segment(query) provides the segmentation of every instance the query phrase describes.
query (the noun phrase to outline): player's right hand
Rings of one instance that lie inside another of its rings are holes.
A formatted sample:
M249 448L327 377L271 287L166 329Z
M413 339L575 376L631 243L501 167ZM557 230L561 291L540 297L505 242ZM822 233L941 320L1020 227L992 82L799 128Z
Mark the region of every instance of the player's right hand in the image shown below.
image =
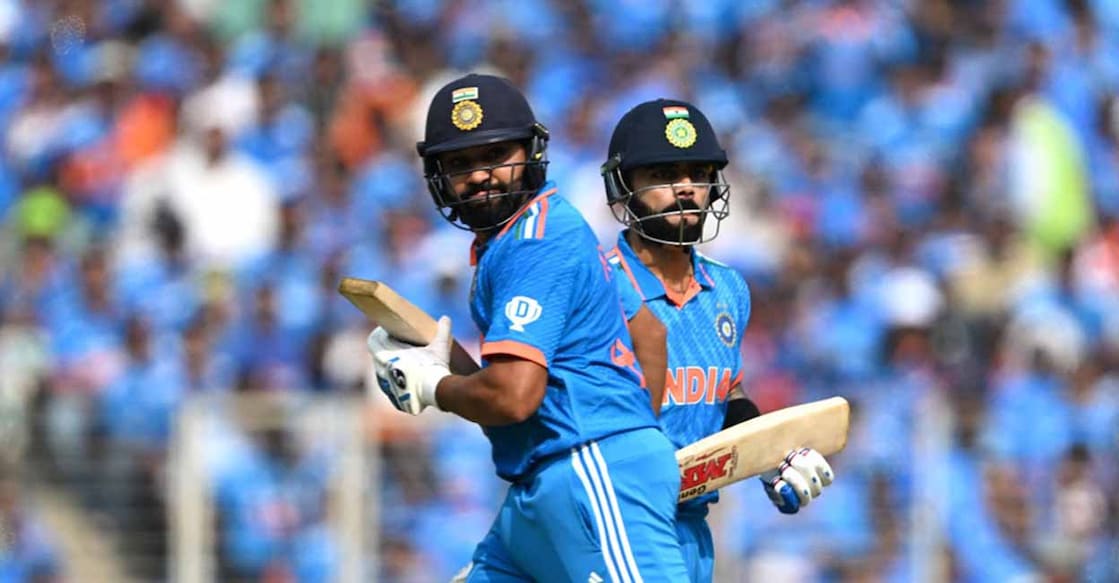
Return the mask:
M780 512L786 514L794 514L821 494L823 488L831 484L834 479L834 473L827 461L820 453L810 448L801 448L788 453L778 468L764 473L760 477L767 495Z
M415 416L428 406L438 407L435 395L438 382L450 374L449 367L451 340L451 320L445 316L438 321L437 334L431 343L425 346L414 346L394 338L381 327L376 328L367 339L368 348L373 356L375 372L379 387L397 409Z

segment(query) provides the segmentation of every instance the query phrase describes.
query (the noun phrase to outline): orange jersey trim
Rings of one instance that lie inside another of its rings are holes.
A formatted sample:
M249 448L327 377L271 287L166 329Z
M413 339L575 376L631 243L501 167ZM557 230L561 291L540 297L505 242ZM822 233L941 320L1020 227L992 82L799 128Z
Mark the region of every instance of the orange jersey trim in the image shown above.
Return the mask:
M664 286L666 297L675 304L679 310L689 301L697 296L703 288L693 276L686 291L682 294L679 294L666 285L661 281Z
M481 355L485 357L497 354L509 355L536 363L543 367L547 368L548 364L544 354L537 348L524 343L512 340L502 340L500 341L483 343L481 350Z
M616 248L611 251L612 256L616 256L619 260L620 265L633 286L641 298L643 302L647 299L641 287L638 283L623 254Z
M699 269L702 273L708 284L712 287L716 286L715 285L714 281L708 273L702 262L697 261Z
M531 201L516 212L513 216L498 233L498 237L503 236L522 216L532 206L537 202L543 202L548 197L556 193L558 188L552 188L540 194ZM540 213L538 217L537 233L542 235L544 231L544 221L548 207L545 202L541 207Z
M504 235L521 217L532 206L537 202L541 202L541 207L535 231L535 238L540 238L544 235L546 214L548 210L548 202L547 198L557 192L558 188L552 188L540 194L514 214L493 239ZM476 235L473 243L470 249L470 266L476 266L478 261L478 249L480 245L480 238Z
M537 220L535 234L534 238L539 239L543 238L545 231L546 220L545 220L549 207L549 202L548 198L543 198L540 202L540 211Z

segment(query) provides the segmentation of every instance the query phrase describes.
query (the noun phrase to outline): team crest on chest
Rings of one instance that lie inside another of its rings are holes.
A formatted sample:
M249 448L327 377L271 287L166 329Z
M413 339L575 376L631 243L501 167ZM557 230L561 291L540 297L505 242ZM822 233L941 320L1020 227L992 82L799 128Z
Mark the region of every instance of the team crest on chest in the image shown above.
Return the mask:
M734 321L728 312L722 312L715 318L715 326L716 332L720 340L728 347L734 347L737 334L736 326Z

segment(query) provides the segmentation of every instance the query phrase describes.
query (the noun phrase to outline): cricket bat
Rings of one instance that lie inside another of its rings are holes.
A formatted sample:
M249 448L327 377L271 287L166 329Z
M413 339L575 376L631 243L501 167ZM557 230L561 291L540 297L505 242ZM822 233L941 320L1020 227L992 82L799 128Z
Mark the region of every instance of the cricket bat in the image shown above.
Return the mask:
M678 450L676 456L681 475L680 503L732 483L752 477L777 467L791 449L805 447L814 449L826 457L842 450L846 444L849 420L849 404L843 397L834 397L782 409L759 416L697 441Z
M839 452L846 445L849 417L849 404L841 396L786 408L760 416L707 437L678 450L676 454L681 476L681 502L777 467L790 449L809 446L826 456ZM417 345L427 344L435 336L437 323L432 317L381 282L345 277L340 282L338 291L367 316L372 322L385 328L392 336ZM471 374L481 368L456 340L452 346L450 369L454 374Z
M438 322L427 313L398 294L387 285L381 282L348 277L343 277L337 291L355 306L373 323L382 327L395 338L417 345L426 345L435 337ZM453 374L467 375L477 371L481 368L463 347L455 340L452 345L449 367Z

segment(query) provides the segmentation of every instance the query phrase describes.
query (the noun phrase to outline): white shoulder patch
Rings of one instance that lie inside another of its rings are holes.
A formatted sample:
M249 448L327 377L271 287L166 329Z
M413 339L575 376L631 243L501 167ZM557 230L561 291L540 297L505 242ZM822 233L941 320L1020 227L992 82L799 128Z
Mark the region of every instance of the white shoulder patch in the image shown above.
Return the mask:
M533 322L540 318L542 311L542 306L533 298L526 296L515 296L505 305L504 312L505 316L512 322L510 329L514 331L525 332L524 326Z

